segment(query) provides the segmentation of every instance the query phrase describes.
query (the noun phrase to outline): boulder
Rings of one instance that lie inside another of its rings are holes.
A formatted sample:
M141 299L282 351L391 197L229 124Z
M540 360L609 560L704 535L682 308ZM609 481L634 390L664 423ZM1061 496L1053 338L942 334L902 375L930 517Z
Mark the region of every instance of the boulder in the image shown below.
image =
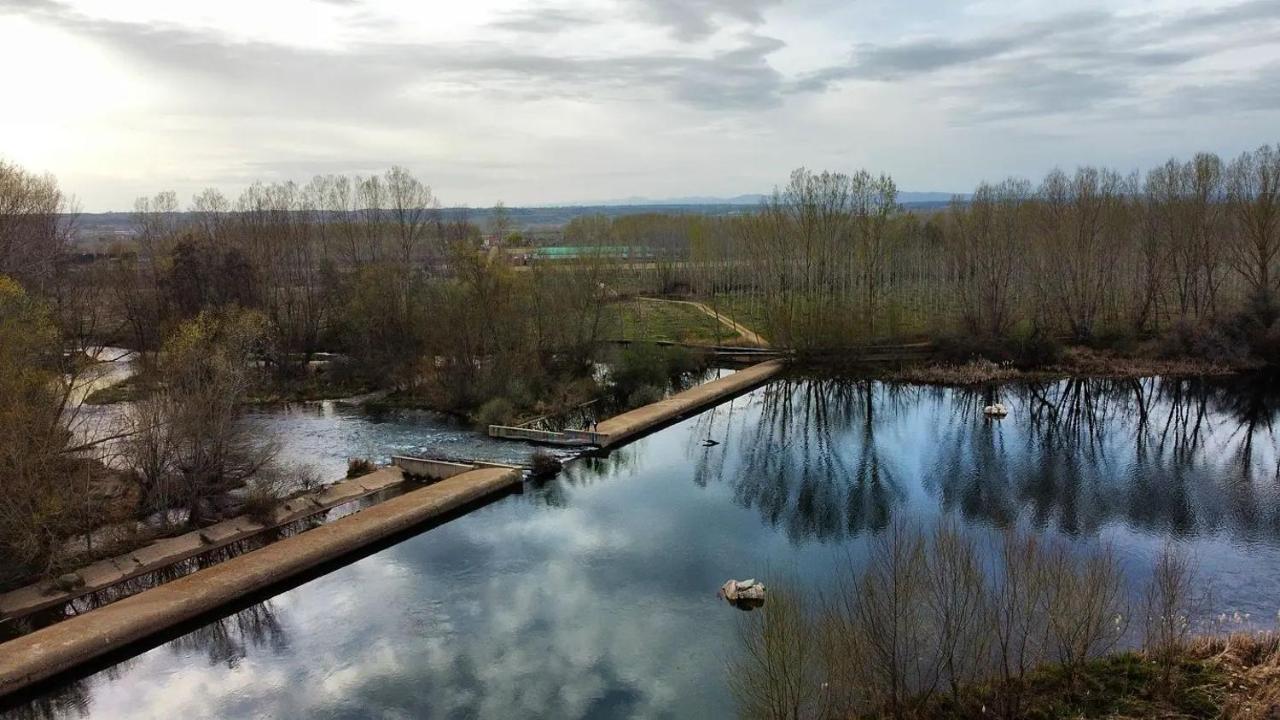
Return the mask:
M749 579L740 581L731 579L723 584L717 595L735 606L749 608L762 604L765 598L765 586L754 579Z
M54 584L57 589L64 592L69 592L84 586L85 582L81 575L75 572L70 572L61 575L55 579Z

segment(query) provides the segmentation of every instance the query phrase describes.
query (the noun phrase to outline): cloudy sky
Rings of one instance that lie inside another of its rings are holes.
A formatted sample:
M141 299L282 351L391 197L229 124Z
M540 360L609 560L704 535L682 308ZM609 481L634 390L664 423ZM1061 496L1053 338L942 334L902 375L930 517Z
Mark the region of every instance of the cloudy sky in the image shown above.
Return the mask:
M130 208L136 196L171 188L184 197L210 185L232 194L253 180L306 180L319 172L371 173L402 163L431 184L444 204L540 204L645 196L729 195L770 190L794 167L888 170L905 190L965 191L982 178L1041 175L1050 167L1102 162L1128 171L1204 148L1227 155L1280 139L1280 1L1090 0L548 0L545 4L496 0L221 0L210 4L168 0L0 0L0 67L4 67L4 111L0 113L0 156L35 170L53 172L87 211Z

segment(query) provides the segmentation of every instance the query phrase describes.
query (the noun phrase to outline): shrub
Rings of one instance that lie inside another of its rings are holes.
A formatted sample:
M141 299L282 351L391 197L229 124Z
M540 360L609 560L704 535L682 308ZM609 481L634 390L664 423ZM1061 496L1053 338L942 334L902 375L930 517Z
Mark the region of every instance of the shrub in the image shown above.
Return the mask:
M627 406L633 408L645 406L662 400L665 396L664 392L659 388L652 385L644 385L637 388L627 396Z
M733 689L742 707L752 717L925 717L940 701L961 708L980 693L983 711L958 712L956 716L1026 717L1027 692L1037 668L1054 663L1068 695L1081 696L1089 662L1111 651L1125 633L1126 602L1123 578L1115 555L1106 546L1079 552L1067 545L1016 532L1007 532L991 562L984 562L974 537L945 522L930 534L898 521L871 543L864 565L855 566L852 559L838 575L835 591L824 598L818 612L810 612L798 591L771 579L771 593L758 614L743 624L742 645L733 664Z
M1061 359L1063 350L1062 344L1044 330L1039 328L1035 328L1022 333L1015 332L1011 337L1011 350L1014 362L1026 367L1036 367L1054 364Z
M1160 666L1164 683L1168 683L1189 640L1193 617L1205 604L1206 596L1200 589L1194 563L1186 554L1172 545L1167 545L1156 559L1153 573L1142 598L1143 622L1143 647L1148 657Z
M346 476L348 479L360 477L374 472L377 468L376 462L368 458L349 458Z
M543 480L552 478L561 471L563 464L560 459L549 453L543 450L536 450L532 456L530 463L532 477L536 479Z
M625 349L612 364L610 383L615 399L629 398L644 387L656 388L659 393L683 375L700 369L706 365L700 356L686 348L674 347L668 348L647 344L636 344Z
M998 364L1009 362L1025 367L1041 367L1054 364L1062 358L1062 345L1040 328L1011 333L1008 337L966 334L942 336L934 343L941 360L955 364L969 363L978 360L985 360Z
M1010 361L1014 359L1008 340L989 335L961 334L940 336L935 343L936 350L941 360L948 363L961 364L972 362L976 360L985 360L995 363Z
M1245 360L1248 352L1246 343L1239 335L1239 328L1223 327L1208 323L1194 323L1181 321L1174 324L1159 342L1159 352L1165 358L1194 358L1227 364L1239 363Z
M515 417L516 410L511 401L503 397L496 397L485 402L477 411L475 415L475 424L483 429L491 425L503 425L511 423Z
M279 477L272 473L265 473L254 478L247 483L241 511L245 515L254 521L264 525L272 525L275 521L275 511L282 497L282 489Z
M639 388L645 386L660 386L666 384L670 376L668 368L668 356L662 347L649 344L635 344L628 347L620 353L613 365L610 377L612 387L616 396L626 398Z

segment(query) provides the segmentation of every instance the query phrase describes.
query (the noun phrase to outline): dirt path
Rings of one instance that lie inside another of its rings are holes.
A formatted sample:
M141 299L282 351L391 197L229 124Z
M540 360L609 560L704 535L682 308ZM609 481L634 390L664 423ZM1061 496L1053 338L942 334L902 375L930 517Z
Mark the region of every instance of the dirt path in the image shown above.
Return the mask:
M686 304L694 307L705 314L713 318L734 332L748 344L760 347L769 347L769 342L760 335L728 316L715 310L703 303L697 301L668 299L664 298L638 297L637 299L654 302Z

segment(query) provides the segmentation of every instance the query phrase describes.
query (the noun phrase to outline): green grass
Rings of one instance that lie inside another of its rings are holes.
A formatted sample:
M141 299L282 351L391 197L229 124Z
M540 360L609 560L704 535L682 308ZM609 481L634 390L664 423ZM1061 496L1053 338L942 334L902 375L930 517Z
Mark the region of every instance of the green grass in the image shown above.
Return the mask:
M874 324L874 335L864 339L865 327L861 319L854 317L843 317L850 321L847 331L853 335L849 339L856 341L869 340L875 342L903 342L920 340L935 333L936 329L931 323L921 301L907 292L896 292L893 297L886 298L877 313ZM703 302L772 341L763 300L751 296L739 294L721 294Z
M673 302L660 302L634 299L610 303L606 308L607 337L611 339L654 342L664 341L711 345L730 341L737 335L729 328L691 305Z

